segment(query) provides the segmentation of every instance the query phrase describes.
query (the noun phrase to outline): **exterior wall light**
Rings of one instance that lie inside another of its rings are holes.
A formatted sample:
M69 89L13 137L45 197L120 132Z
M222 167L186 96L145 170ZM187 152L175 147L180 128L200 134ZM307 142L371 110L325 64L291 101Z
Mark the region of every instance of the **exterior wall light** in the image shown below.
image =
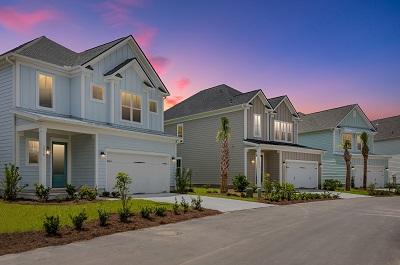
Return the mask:
M103 151L101 151L100 154L101 158L106 158L106 153Z
M350 168L353 170L355 170L355 167L353 166Z
M254 164L255 162L254 158L252 161L251 159L251 163Z
M176 159L173 155L171 158L172 162L175 162L176 160Z
M49 157L50 153L50 149L47 145L46 150L46 155L48 155Z
M387 171L390 169L387 167L384 169Z

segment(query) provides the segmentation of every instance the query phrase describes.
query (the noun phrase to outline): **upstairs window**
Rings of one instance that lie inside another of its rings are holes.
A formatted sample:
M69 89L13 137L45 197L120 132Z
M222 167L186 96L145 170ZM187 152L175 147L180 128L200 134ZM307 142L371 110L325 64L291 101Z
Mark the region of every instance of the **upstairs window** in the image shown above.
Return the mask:
M157 107L157 102L155 101L149 101L149 111L152 113L156 113L158 112Z
M104 103L104 87L98 85L94 85L94 83L91 87L91 100L100 102Z
M39 107L48 108L52 109L54 105L53 98L54 89L53 86L53 77L45 74L39 73L38 76L38 105Z
M141 123L141 97L137 95L131 93L125 92L121 92L121 116L122 120Z
M351 142L350 143L349 149L351 150L352 148L352 134L348 133L343 133L342 136L342 147L343 147L345 142L347 141Z
M177 137L181 138L182 140L183 138L183 124L177 124Z
M279 121L274 121L274 136L276 141L280 141L291 142L293 141L293 123L289 122Z
M39 160L39 141L37 140L28 140L27 143L27 164L30 165L34 165L38 164Z
M357 150L361 151L362 149L362 144L361 135L357 135Z
M253 123L254 127L253 129L254 133L254 137L261 137L261 115L259 114L254 114L254 118Z

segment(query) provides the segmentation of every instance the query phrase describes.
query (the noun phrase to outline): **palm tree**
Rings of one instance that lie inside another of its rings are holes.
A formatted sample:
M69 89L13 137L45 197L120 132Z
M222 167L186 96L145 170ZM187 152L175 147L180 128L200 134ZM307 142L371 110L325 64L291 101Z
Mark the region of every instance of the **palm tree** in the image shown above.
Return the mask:
M363 132L360 136L361 141L362 145L362 154L364 159L364 163L363 182L363 189L366 190L367 186L367 176L368 158L369 153L368 140L368 134L365 132Z
M349 140L345 140L343 144L344 154L344 158L346 165L346 172L345 189L346 191L350 191L351 185L351 159L352 157L349 151L349 150L351 147L351 141Z
M220 155L220 192L225 194L228 190L228 181L229 159L229 145L230 131L229 122L228 118L222 116L221 121L221 125L217 133L216 140L221 144Z

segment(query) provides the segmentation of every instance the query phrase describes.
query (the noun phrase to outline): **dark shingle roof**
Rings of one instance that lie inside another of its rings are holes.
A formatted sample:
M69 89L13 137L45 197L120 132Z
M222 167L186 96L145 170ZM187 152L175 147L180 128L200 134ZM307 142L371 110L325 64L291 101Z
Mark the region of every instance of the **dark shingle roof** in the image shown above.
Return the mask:
M44 36L42 36L19 46L3 54L14 53L53 64L60 66L74 66L81 65L91 60L120 42L129 37L120 38L113 41L109 42L79 53L73 51L51 40Z
M278 104L287 96L285 95L276 97L272 98L269 98L268 101L272 107L273 108L275 109Z
M317 112L308 114L301 114L300 116L302 120L299 123L299 133L303 133L323 130L335 128L345 117L349 112L357 106L357 104L349 105Z
M381 140L386 140L396 138L400 138L400 115L397 116L389 117L372 121L373 125L376 127L378 133L374 136L374 140L378 141Z
M190 97L176 105L165 111L165 120L168 120L181 117L224 108L237 105L248 103L260 90L256 90L245 93L243 93L225 84L220 85L203 90Z

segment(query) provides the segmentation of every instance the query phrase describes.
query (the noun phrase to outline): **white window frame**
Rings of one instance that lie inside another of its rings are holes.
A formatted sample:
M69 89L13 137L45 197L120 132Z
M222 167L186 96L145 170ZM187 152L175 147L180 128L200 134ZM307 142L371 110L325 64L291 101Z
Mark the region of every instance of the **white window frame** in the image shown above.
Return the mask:
M274 141L282 142L293 143L294 141L294 124L293 122L289 122L278 120L274 120ZM283 132L284 134L284 139L278 139L276 136L277 136L277 124L279 124L279 133L281 136L280 138L282 138L282 134ZM291 138L292 139L288 140L288 136L289 132L291 134Z
M183 142L184 136L184 128L183 123L178 123L180 124L177 124L176 130L176 134L179 139L180 137L180 142ZM182 129L182 134L183 135L179 136L179 129L177 128L181 127Z
M90 100L96 102L101 103L105 103L105 87L101 85L95 83L91 83L90 86ZM103 91L103 99L101 100L97 99L93 97L93 87L95 86L102 89Z
M120 109L119 107L120 113L119 118L121 122L130 123L140 125L144 124L143 123L143 98L142 96L131 91L124 90L120 90ZM131 95L132 96L138 96L140 99L141 108L139 109L133 107L133 103L131 100L131 105L130 107L131 111L130 120L128 120L122 119L122 93L126 93ZM133 119L133 112L134 108L136 110L140 110L140 122L135 121L131 120Z
M356 137L356 147L357 151L362 151L363 144L361 138L361 134L357 134ZM360 144L360 149L358 145Z
M26 138L25 147L25 162L26 166L38 166L39 164L40 148L40 146L39 139L31 138ZM29 160L29 143L30 141L34 141L38 142L39 146L38 155L38 163L30 163Z
M159 106L158 101L154 100L149 100L148 103L148 110L150 114L159 114ZM154 112L150 111L150 102L154 102L156 105L156 112Z
M253 136L259 138L263 137L262 136L262 129L261 118L261 114L254 114L253 119ZM257 118L259 119L259 123L257 124L256 124L256 120ZM257 125L258 125L258 129L257 126Z
M55 95L56 91L55 86L55 76L52 74L44 72L37 71L36 74L36 106L39 110L40 109L55 111ZM52 78L52 107L50 108L42 106L40 106L40 94L39 79L39 75L44 75Z

